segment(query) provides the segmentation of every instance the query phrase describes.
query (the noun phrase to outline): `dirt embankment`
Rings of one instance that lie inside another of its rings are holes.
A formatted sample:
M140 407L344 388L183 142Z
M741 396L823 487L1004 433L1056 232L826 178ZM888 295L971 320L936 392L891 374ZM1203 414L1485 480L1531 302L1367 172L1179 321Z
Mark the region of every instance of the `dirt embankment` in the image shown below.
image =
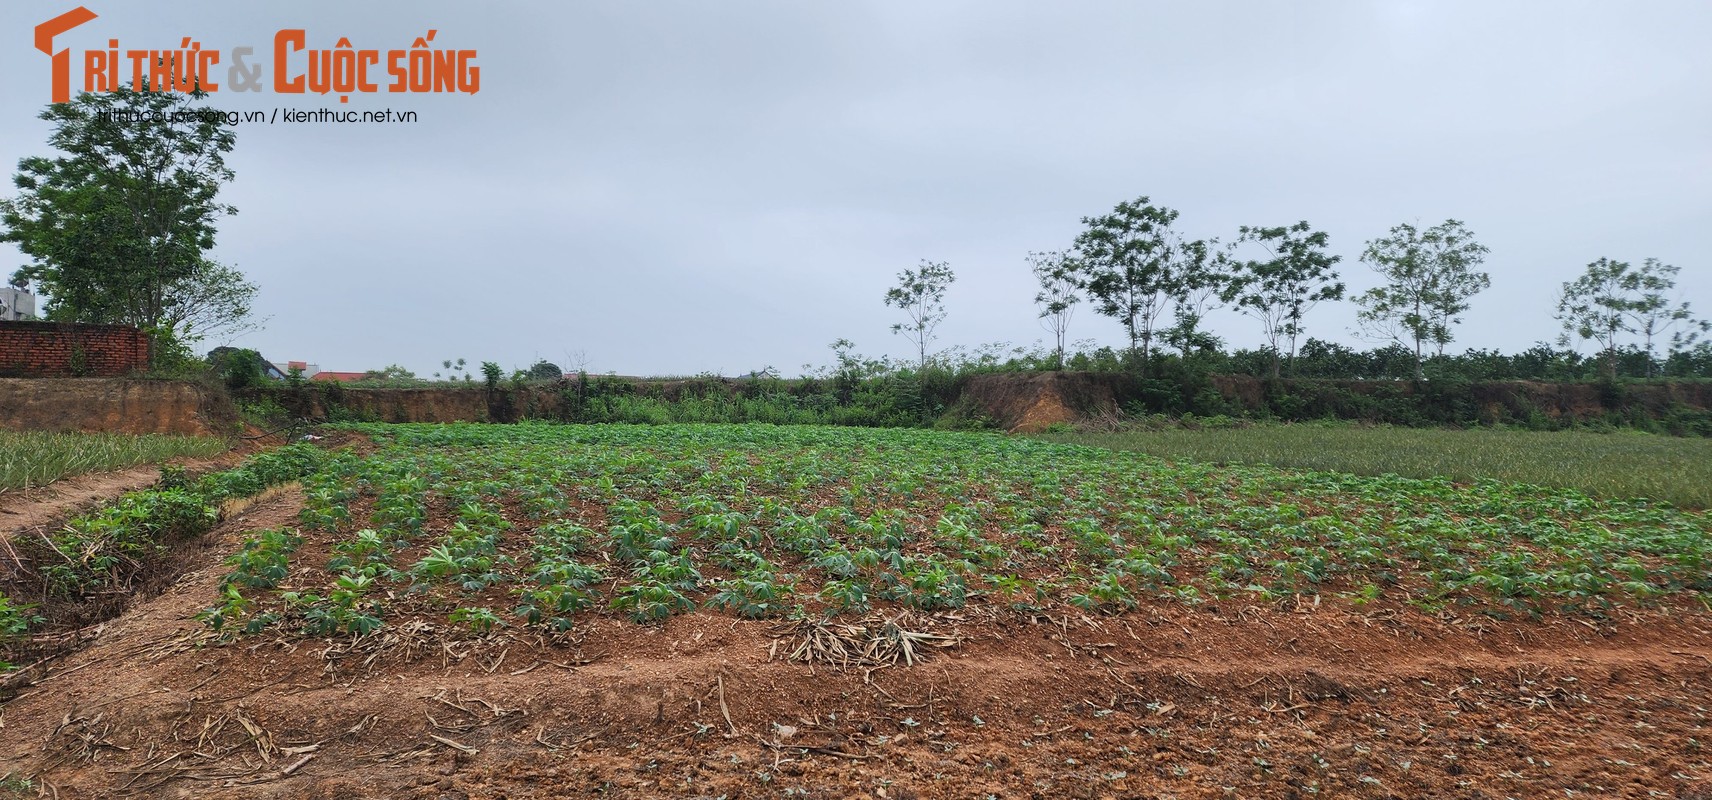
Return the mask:
M1113 376L1090 373L1053 372L1027 374L1005 373L976 375L970 378L963 391L963 399L1005 431L1021 433L1038 433L1055 424L1080 422L1094 417L1116 413L1117 405Z
M1502 381L1471 383L1451 390L1404 381L1265 380L1249 376L1211 376L1209 384L1225 401L1248 413L1268 411L1286 416L1308 409L1314 417L1331 416L1396 422L1383 416L1388 413L1434 419L1443 416L1445 422L1525 422L1538 414L1555 421L1591 421L1613 416L1659 419L1677 409L1712 412L1712 383L1627 384L1612 388L1597 384ZM1107 416L1143 398L1139 381L1121 374L1064 372L1025 374L1007 373L975 376L967 382L963 397L1002 428L1012 432L1037 432L1055 423L1079 423Z
M508 382L491 391L481 386L443 386L416 388L356 388L335 384L310 384L302 387L276 386L238 391L240 400L268 400L286 409L292 415L318 421L333 420L440 423L459 422L515 422L525 419L563 420L565 395L576 391L577 383L568 381L560 384L532 384L517 388ZM744 380L716 378L677 380L656 380L602 376L594 380L607 385L597 391L675 402L686 397L724 393L733 396L743 395L749 385Z
M1400 381L1268 381L1242 376L1213 376L1209 384L1225 401L1249 412L1265 410L1282 394L1317 417L1384 413L1384 402L1454 404L1456 421L1519 422L1540 414L1554 420L1592 420L1615 414L1659 418L1675 408L1712 411L1712 383L1668 383L1624 385L1614 388L1582 383L1494 382L1468 384L1457 397L1417 398L1431 389ZM0 379L0 428L23 430L92 431L226 436L237 427L235 408L226 393L187 382L104 378ZM270 400L294 416L317 420L361 420L391 422L513 422L523 419L562 419L562 387L505 387L492 392L480 387L387 388L365 389L315 385L298 389L281 386L238 393L241 401ZM1009 432L1038 432L1055 423L1075 423L1112 415L1140 397L1137 382L1124 374L1056 372L980 374L966 380L956 404L990 419ZM685 381L628 381L629 391L670 402L684 395L722 391L740 395L748 389L743 381L700 379Z
M1485 407L1498 405L1510 408L1536 407L1549 416L1567 416L1578 419L1591 418L1613 410L1632 407L1657 415L1675 405L1698 410L1712 410L1712 383L1666 383L1622 386L1615 394L1597 384L1575 383L1547 383L1518 381L1477 384L1472 387L1476 402Z
M1701 411L1712 410L1712 383L1676 382L1620 385L1612 388L1595 383L1554 383L1530 381L1488 381L1467 384L1457 390L1467 392L1466 398L1436 397L1430 401L1441 403L1465 398L1484 421L1525 419L1536 412L1552 419L1593 420L1611 413L1637 412L1654 418L1676 407ZM1282 394L1294 395L1302 403L1334 409L1340 405L1337 394L1376 398L1418 398L1431 392L1435 387L1406 381L1282 380L1274 382L1247 376L1220 375L1210 377L1210 384L1224 399L1252 412L1267 408L1270 397Z
M19 431L45 430L51 431L177 434L199 436L229 436L236 430L237 414L228 396L190 382L111 378L60 378L48 379L0 378L0 428Z
M489 392L480 388L384 388L362 389L311 386L296 390L285 388L269 389L264 395L282 406L293 416L312 420L347 419L388 422L426 422L430 423L504 421L494 417ZM258 392L240 393L240 397L262 397Z
M1537 414L1556 420L1592 420L1614 413L1659 418L1674 407L1712 411L1712 384L1674 383L1624 385L1614 389L1583 383L1491 382L1462 385L1449 394L1439 387L1396 381L1265 380L1243 376L1212 376L1209 386L1229 404L1248 413L1269 410L1284 418L1342 417L1408 423L1410 416L1445 422L1525 422ZM316 420L358 420L392 422L513 422L523 419L563 419L566 386L512 387L508 384L492 392L480 387L366 388L320 385L295 388L281 386L239 393L241 399L270 399L294 415ZM1077 423L1112 415L1138 401L1149 402L1180 387L1149 385L1129 375L1112 373L1053 372L980 374L969 377L948 404L988 418L1003 430L1034 433L1056 423ZM738 395L752 390L747 382L725 379L650 381L604 377L598 380L619 382L623 392L672 403L684 396L722 392Z

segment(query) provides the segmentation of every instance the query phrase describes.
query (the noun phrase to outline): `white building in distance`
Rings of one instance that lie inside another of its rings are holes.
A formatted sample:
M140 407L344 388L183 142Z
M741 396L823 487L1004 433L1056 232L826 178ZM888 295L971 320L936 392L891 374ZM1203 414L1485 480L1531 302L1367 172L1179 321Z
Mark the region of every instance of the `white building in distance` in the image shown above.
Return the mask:
M0 321L17 321L35 319L36 299L34 295L25 289L11 285L0 285Z

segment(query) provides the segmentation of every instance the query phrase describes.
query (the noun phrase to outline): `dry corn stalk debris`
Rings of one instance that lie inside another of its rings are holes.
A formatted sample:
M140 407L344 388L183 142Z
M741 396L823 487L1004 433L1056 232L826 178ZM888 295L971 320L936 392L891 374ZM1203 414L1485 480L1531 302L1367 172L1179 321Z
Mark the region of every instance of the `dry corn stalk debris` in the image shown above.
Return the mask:
M902 665L913 666L926 660L932 649L953 647L961 641L957 636L928 632L932 619L905 614L891 617L872 616L848 623L811 620L803 620L779 631L791 641L787 654L787 661L826 664L842 668L853 667L877 668Z

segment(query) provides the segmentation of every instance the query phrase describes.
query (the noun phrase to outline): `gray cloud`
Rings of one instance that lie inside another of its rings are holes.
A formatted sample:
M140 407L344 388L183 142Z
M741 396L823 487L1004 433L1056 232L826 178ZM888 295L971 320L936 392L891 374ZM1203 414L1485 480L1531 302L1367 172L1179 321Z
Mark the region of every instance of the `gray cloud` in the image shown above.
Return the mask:
M474 96L356 95L345 108L416 110L420 123L394 126L254 125L240 127L229 198L242 212L224 223L217 255L259 281L269 326L239 343L339 370L401 363L426 374L447 357L517 366L584 350L592 370L639 374L743 371L827 361L826 342L848 336L866 353L906 353L879 299L897 271L927 257L957 269L943 345L1039 339L1024 253L1068 246L1082 218L1144 193L1181 211L1185 233L1230 238L1238 225L1308 221L1329 232L1352 290L1374 283L1357 257L1362 243L1401 221L1463 219L1491 248L1492 290L1476 299L1457 345L1517 349L1554 336L1550 292L1591 259L1658 257L1683 268L1682 289L1712 314L1712 263L1698 229L1712 214L1712 52L1703 46L1712 7L1695 2L1641 4L1420 2L1248 3L1011 2L438 4L307 3L261 9L220 4L90 4L101 17L65 41L70 47L175 45L184 34L224 50L245 43L269 53L273 30L304 26L314 47L348 35L358 47L400 48L432 26L438 43L479 49L483 90ZM15 90L0 98L0 158L44 153L48 58L21 44L0 51ZM338 106L336 98L220 93L214 103L232 109ZM14 43L71 3L27 3L0 10ZM1310 334L1351 342L1352 309L1332 303L1309 317ZM1083 311L1071 336L1120 343L1119 326ZM1258 343L1256 325L1229 313L1216 316L1217 331L1238 346Z

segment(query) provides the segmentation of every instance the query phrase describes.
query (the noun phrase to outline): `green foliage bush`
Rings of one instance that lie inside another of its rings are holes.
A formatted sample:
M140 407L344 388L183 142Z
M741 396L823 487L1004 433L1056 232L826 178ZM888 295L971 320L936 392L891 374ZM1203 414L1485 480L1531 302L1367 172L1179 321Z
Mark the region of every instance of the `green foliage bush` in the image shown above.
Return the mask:
M267 381L267 363L258 352L252 349L218 348L210 352L207 360L208 365L229 389L240 389L262 385Z

